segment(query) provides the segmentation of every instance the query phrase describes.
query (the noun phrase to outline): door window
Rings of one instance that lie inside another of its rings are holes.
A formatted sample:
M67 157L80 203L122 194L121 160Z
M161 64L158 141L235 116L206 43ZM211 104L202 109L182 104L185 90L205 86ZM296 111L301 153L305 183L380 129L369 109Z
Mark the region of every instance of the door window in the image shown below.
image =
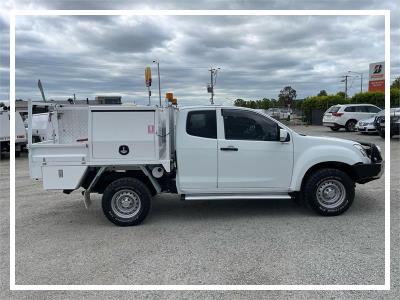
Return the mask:
M186 126L186 130L189 135L207 138L212 138L216 140L217 136L216 114L215 110L206 110L202 111L192 111L188 113Z
M344 111L347 112L356 112L356 107L354 106L349 106L345 108Z
M271 120L258 114L249 111L245 111L229 109L223 109L222 113L224 121L225 137L226 140L245 140L268 141L278 141L278 124Z
M368 107L366 106L357 106L356 108L356 112L367 113L368 111Z
M377 113L382 110L380 110L380 109L374 106L368 106L367 109L369 113Z

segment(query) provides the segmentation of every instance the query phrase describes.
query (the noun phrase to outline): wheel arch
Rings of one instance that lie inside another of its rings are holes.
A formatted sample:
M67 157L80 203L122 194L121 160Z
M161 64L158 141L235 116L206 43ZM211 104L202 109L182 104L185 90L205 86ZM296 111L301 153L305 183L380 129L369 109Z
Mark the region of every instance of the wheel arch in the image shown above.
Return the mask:
M141 181L149 190L152 196L156 195L158 193L157 180L155 183L148 177L152 174L145 174L142 169L129 170L119 169L112 169L106 171L101 175L96 183L93 187L91 192L96 193L102 194L108 185L117 180L121 178L129 177L137 179ZM85 178L82 184L83 188L87 189L99 170L99 168L91 168Z
M303 190L304 185L307 180L311 174L317 170L324 169L328 169L328 168L341 170L345 173L355 182L357 178L357 175L352 166L348 164L342 162L334 161L327 161L329 162L324 162L318 163L310 167L305 173L301 181L300 188L300 190Z
M354 121L356 125L358 122L358 120L353 118L351 118L347 120L345 124L345 128L347 128L347 127L349 123L349 122Z

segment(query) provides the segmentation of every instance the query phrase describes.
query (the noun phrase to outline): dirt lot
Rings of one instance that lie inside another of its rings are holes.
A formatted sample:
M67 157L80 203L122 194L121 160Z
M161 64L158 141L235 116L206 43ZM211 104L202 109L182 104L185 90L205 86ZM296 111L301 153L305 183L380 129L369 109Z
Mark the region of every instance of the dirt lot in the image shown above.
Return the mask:
M30 180L28 172L28 161L26 155L16 160L16 284L384 284L384 178L362 185L357 185L355 202L348 212L338 217L321 217L289 200L248 201L182 202L177 196L161 195L154 200L152 211L142 226L122 228L113 225L103 216L100 203L101 196L94 195L94 204L88 211L84 207L80 191L67 196L59 192L44 192L40 183ZM8 285L9 218L8 161L0 161L0 183L2 187L1 202L3 209L1 216L1 263L2 299L11 295L6 292ZM392 249L399 249L399 217L400 141L396 138L391 141L392 165L391 207L392 211ZM378 294L374 292L273 292L229 293L240 298L258 298L262 295L269 295L298 298L329 296L375 298ZM384 141L378 136L364 136L354 133L332 132L322 127L295 127L298 132L314 135L334 136L377 143L384 151ZM48 292L40 296L49 298L86 297L84 291L68 295L64 292ZM399 261L397 252L392 252L392 283L399 278ZM180 297L221 297L221 293L207 293L181 292ZM143 292L139 295L150 298L154 296L175 297L169 292ZM125 292L97 292L97 296L113 298L123 296ZM34 293L14 292L11 296L22 298L40 294ZM385 296L395 298L394 294L398 287L397 283L391 292L385 292Z

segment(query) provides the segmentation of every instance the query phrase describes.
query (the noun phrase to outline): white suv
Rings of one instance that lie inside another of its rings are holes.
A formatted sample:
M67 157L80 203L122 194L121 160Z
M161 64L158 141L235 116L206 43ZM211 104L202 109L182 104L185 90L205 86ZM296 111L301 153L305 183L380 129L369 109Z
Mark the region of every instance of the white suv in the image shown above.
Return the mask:
M329 127L332 131L337 131L341 128L345 128L347 132L348 131L355 131L357 122L361 120L367 119L373 116L381 110L380 108L374 105L370 104L350 104L346 105L335 105L330 107L325 113L323 117L323 125Z

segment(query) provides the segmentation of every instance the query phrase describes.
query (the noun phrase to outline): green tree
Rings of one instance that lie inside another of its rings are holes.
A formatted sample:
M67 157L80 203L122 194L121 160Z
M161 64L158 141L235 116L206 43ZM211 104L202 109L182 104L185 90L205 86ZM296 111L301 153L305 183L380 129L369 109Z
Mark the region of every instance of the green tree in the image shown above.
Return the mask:
M318 94L317 96L327 96L328 95L326 91L327 90L321 90Z
M335 95L338 96L344 99L345 99L345 95L346 97L345 92L339 91L341 92L339 92Z
M391 86L391 89L394 88L400 89L400 76L398 76L393 82Z
M358 93L356 94L350 99L351 103L356 103L361 104L366 103L375 105L379 107L384 108L385 102L385 97L384 93L380 92L366 92L364 93Z
M294 89L290 86L285 86L280 92L278 96L279 102L283 105L287 106L292 104L292 102L296 99L297 95L297 93L295 89Z
M236 99L234 102L234 106L243 107L245 107L246 103L246 101L242 99Z

